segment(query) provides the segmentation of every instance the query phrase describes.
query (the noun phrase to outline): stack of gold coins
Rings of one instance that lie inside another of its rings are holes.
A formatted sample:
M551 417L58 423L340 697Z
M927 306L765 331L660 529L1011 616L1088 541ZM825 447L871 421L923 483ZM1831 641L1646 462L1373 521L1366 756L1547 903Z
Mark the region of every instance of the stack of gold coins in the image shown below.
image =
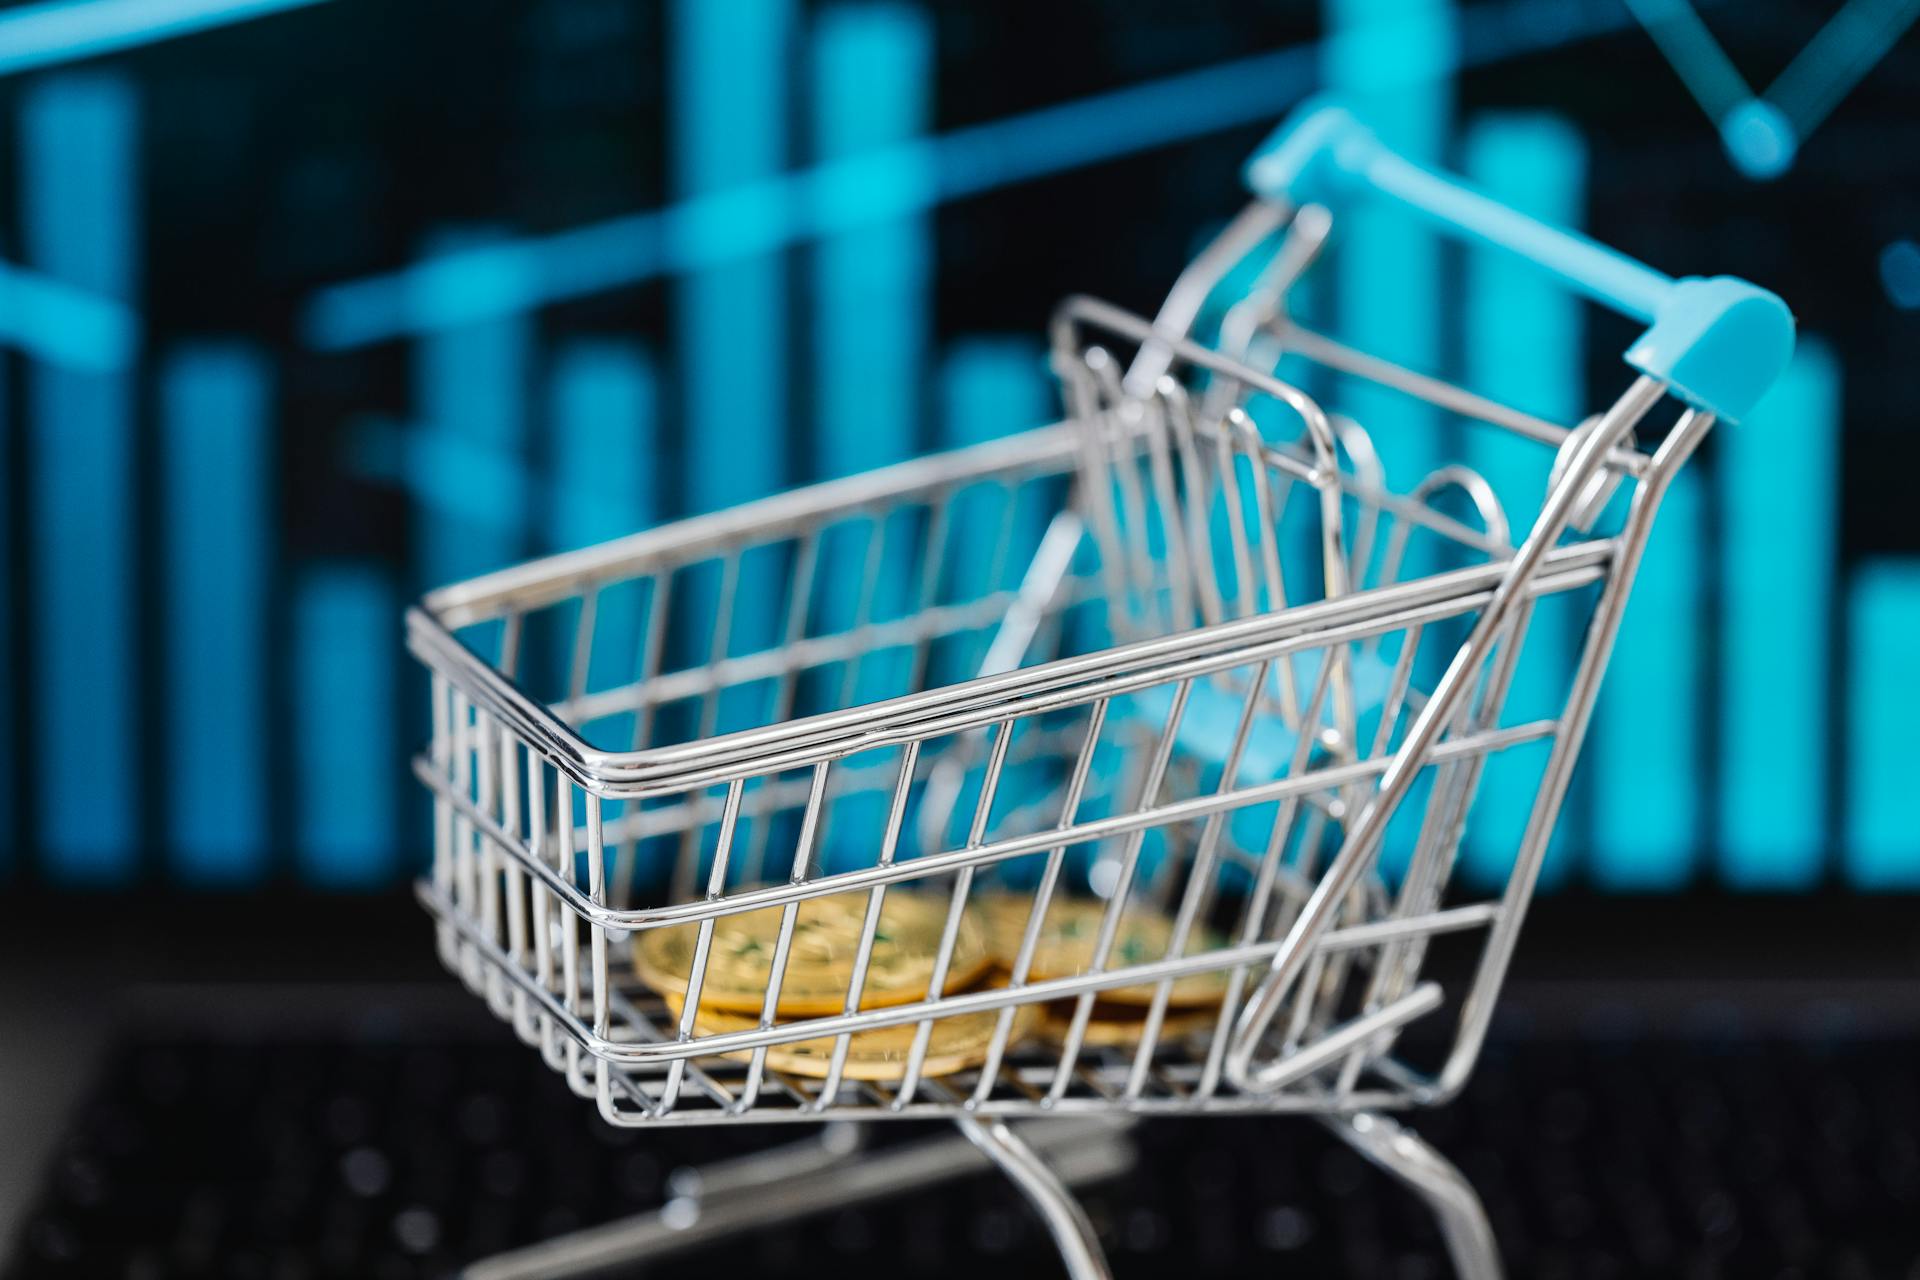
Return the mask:
M775 1023L845 1013L870 895L863 890L803 900L798 907L784 971L774 1001ZM702 1036L757 1028L768 999L784 908L778 906L716 918L694 1019L694 1034ZM885 894L860 994L860 1010L914 1003L928 996L951 900L944 895L896 889ZM637 974L665 998L676 1019L685 1006L697 945L697 925L644 930L633 944ZM951 1015L933 1022L921 1073L930 1076L954 1073L983 1063L999 1020L998 1011ZM920 1023L852 1033L842 1072L847 1079L880 1081L902 1079ZM971 909L962 914L941 992L951 995L983 984L993 966L984 930ZM828 1074L837 1036L770 1045L766 1061L771 1068L817 1078ZM1009 1041L1028 1032L1036 1015L1029 1009L1016 1018Z
M1027 973L1029 983L1072 977L1092 970L1100 929L1108 904L1100 900L1054 897L1037 934ZM1099 991L1082 1035L1082 1044L1100 1047L1133 1047L1143 1038L1158 982ZM1214 1025L1228 982L1225 971L1208 971L1174 979L1156 1038L1163 1042L1206 1031ZM1121 912L1104 967L1110 970L1160 961L1168 956L1175 922L1163 913L1143 905L1129 905ZM994 961L1005 973L1013 971L1035 903L1029 894L984 894L980 904ZM1056 1043L1067 1039L1079 1002L1076 998L1046 1004L1039 1030ZM1223 941L1210 931L1196 927L1189 935L1184 953L1190 956L1219 948Z

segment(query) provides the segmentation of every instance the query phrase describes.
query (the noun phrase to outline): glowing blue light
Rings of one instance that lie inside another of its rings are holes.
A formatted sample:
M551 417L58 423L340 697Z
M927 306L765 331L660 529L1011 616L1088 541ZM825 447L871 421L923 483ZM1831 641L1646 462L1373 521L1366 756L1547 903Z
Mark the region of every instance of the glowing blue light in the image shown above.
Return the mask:
M1721 123L1721 134L1726 151L1737 168L1748 177L1760 180L1770 180L1790 169L1799 143L1793 124L1776 106L1762 99L1748 99L1728 114Z
M0 261L0 343L7 343L46 363L82 371L109 372L122 368L130 361L138 343L141 323L131 307L124 303Z
M1920 245L1909 239L1902 239L1889 244L1882 252L1879 259L1879 269L1882 285L1890 301L1901 310L1920 310Z
M526 449L532 332L525 317L497 308L498 298L513 296L521 286L513 260L489 254L497 233L486 230L458 230L435 236L430 252L442 261L427 278L435 307L474 318L426 333L414 352L413 379L416 410L429 438L469 442L476 449L447 449L444 468L433 480L478 507L480 518L463 518L432 507L420 511L415 519L414 545L419 585L438 586L505 566L524 554L527 520L524 489L516 474L461 466L464 459L494 455L517 465ZM447 258L457 258L462 266L447 268Z
M166 611L169 703L167 711L168 832L175 864L187 879L232 884L259 878L270 850L266 737L268 730L268 580L271 566L272 436L266 369L260 355L246 348L199 346L173 354L162 370L160 391L168 597L182 604Z
M98 883L123 880L133 873L139 845L140 742L134 642L137 568L134 490L135 438L133 387L118 365L38 366L29 375L29 547L38 595L30 617L38 754L38 831L56 878ZM123 301L134 293L138 258L134 173L139 104L131 86L119 77L73 74L28 85L20 111L21 219L24 257L34 271L89 295Z
M792 216L793 193L774 179L787 160L788 43L793 21L793 0L676 0L667 14L672 40L670 74L675 188L702 213L664 219L652 227L667 254L698 267L680 281L673 297L678 384L687 389L689 473L683 496L693 512L720 508L768 494L786 482L788 363L787 291L784 264L769 252L784 241L772 232ZM725 258L712 252L710 240L728 241L741 251ZM521 302L541 291L537 276Z
M1829 622L1834 598L1841 419L1840 369L1831 349L1813 335L1803 335L1791 365L1748 417L1717 440L1716 477L1721 497L1720 805L1718 841L1723 875L1735 888L1804 889L1818 881L1831 830L1827 812Z
M0 75L19 73L69 61L115 52L212 28L312 5L321 0L53 0L47 3L21 5L0 14Z
M1848 616L1849 696L1846 770L1846 867L1850 880L1859 887L1873 889L1920 889L1920 788L1916 788L1912 746L1913 726L1920 721L1920 664L1913 659L1920 640L1920 561L1887 559L1864 563L1854 572Z
M786 175L755 161L720 181L689 183L677 204L483 251L486 258L510 258L524 269L517 292L487 301L496 310L520 310L633 285L666 274L759 255L815 236L894 218L925 207L1275 117L1318 84L1322 45L1316 42L1265 53L918 140ZM723 5L685 1L670 23L677 45L675 91L689 96L672 114L687 134L673 150L682 165L715 165L714 156L760 157L759 147L715 148L724 123L767 98L784 111L783 60L766 61L765 45L784 47L785 21L735 21ZM340 350L381 342L472 315L446 316L416 266L327 287L312 298L300 323L304 340L319 349ZM1436 55L1448 68L1480 65L1616 30L1630 19L1609 5L1587 4L1570 11L1564 0L1514 0L1460 11L1458 48L1450 42ZM702 46L681 30L699 23L704 12L721 32L708 64L692 60ZM1366 23L1370 41L1394 38L1398 23L1376 20ZM934 173L930 187L897 181L901 171ZM1408 42L1431 26L1422 19L1408 23ZM758 314L756 306L731 305L733 319ZM695 66L715 68L706 82L693 75ZM1432 54L1420 60L1423 76L1438 63Z
M1477 248L1469 254L1466 287L1466 386L1562 425L1578 422L1585 410L1583 313L1580 298L1530 264L1494 248ZM1466 174L1498 200L1557 225L1577 226L1584 220L1587 156L1581 133L1563 118L1541 114L1500 113L1481 117L1468 128L1464 151ZM1481 885L1499 884L1513 865L1540 781L1546 748L1544 743L1495 755L1487 765L1469 825L1462 872ZM1508 725L1561 715L1580 629L1565 595L1538 600L1510 687L1502 720ZM1533 524L1544 501L1554 450L1491 426L1467 423L1464 432L1468 462L1493 485L1517 540ZM1569 819L1563 817L1540 873L1542 887L1554 887L1566 879Z
M303 877L327 888L363 888L383 883L391 872L399 820L399 762L391 758L392 725L398 715L399 599L383 572L376 567L342 562L313 566L300 575L294 587L290 633L293 639L292 688L299 711L298 730L288 736L294 753L296 854Z
M1676 475L1659 511L1603 685L1588 751L1594 786L1592 877L1603 888L1626 891L1678 890L1696 875L1703 801L1704 743L1701 709L1707 654L1705 642L1705 515L1700 472L1685 468Z

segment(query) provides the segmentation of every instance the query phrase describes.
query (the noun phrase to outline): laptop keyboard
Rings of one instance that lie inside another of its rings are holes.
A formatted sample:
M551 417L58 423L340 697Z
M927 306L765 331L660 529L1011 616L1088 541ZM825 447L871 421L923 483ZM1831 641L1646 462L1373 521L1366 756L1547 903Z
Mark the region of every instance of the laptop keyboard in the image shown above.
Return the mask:
M448 1276L471 1259L661 1205L674 1169L800 1139L804 1131L756 1126L639 1132L609 1128L521 1045L492 1036L226 1040L148 1032L119 1045L55 1154L0 1276L301 1280ZM1836 1037L1707 1041L1506 1039L1491 1044L1465 1097L1409 1121L1462 1167L1482 1194L1514 1277L1752 1277L1920 1280L1920 1040ZM1131 1134L1139 1156L1129 1172L1080 1190L1120 1276L1332 1275L1400 1280L1451 1275L1435 1229L1414 1197L1306 1119L1152 1121ZM755 1276L1060 1274L1043 1230L1008 1183L989 1173L759 1231L649 1265L644 1275L711 1277L719 1266L751 1267ZM942 1126L874 1125L875 1144L910 1141Z

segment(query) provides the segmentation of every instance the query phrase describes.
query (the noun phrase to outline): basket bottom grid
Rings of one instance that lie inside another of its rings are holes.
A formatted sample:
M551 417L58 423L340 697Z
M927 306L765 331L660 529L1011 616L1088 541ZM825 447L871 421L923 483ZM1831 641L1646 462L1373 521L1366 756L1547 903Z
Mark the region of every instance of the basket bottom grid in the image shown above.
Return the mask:
M485 938L471 918L423 885L419 896L441 925L443 962L584 1098L595 1099L610 1124L638 1127L751 1123L804 1123L835 1119L930 1119L965 1114L1004 1117L1103 1114L1170 1115L1280 1113L1314 1114L1403 1108L1418 1103L1419 1082L1393 1060L1369 1057L1367 1070L1338 1090L1329 1071L1275 1092L1249 1093L1237 1090L1221 1073L1213 1051L1220 1027L1158 1042L1146 1071L1136 1077L1134 1045L1083 1045L1063 1086L1058 1044L1032 1037L1009 1045L991 1089L982 1091L979 1066L922 1077L906 1097L899 1081L841 1079L829 1093L827 1081L735 1057L697 1056L635 1066L604 1061L593 1052L595 1041L609 1046L670 1043L678 1039L677 1017L665 1000L637 978L622 946L609 948L608 1034L595 1038L582 1011L591 1007L584 981L573 1009ZM1349 1046L1361 1046L1369 1036L1348 1035Z

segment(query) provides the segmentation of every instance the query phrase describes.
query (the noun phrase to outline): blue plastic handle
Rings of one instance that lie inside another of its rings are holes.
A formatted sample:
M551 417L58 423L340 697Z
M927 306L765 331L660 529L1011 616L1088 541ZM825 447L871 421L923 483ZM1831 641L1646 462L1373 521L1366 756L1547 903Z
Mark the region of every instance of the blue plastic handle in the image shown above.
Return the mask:
M1266 140L1245 166L1247 183L1260 197L1339 207L1363 196L1388 200L1465 239L1505 249L1532 262L1594 300L1650 325L1624 356L1630 366L1669 385L1676 396L1727 421L1743 419L1788 363L1794 346L1794 320L1787 306L1775 294L1733 277L1672 278L1585 237L1524 215L1453 177L1425 169L1394 152L1352 114L1337 105L1310 104L1297 111Z

